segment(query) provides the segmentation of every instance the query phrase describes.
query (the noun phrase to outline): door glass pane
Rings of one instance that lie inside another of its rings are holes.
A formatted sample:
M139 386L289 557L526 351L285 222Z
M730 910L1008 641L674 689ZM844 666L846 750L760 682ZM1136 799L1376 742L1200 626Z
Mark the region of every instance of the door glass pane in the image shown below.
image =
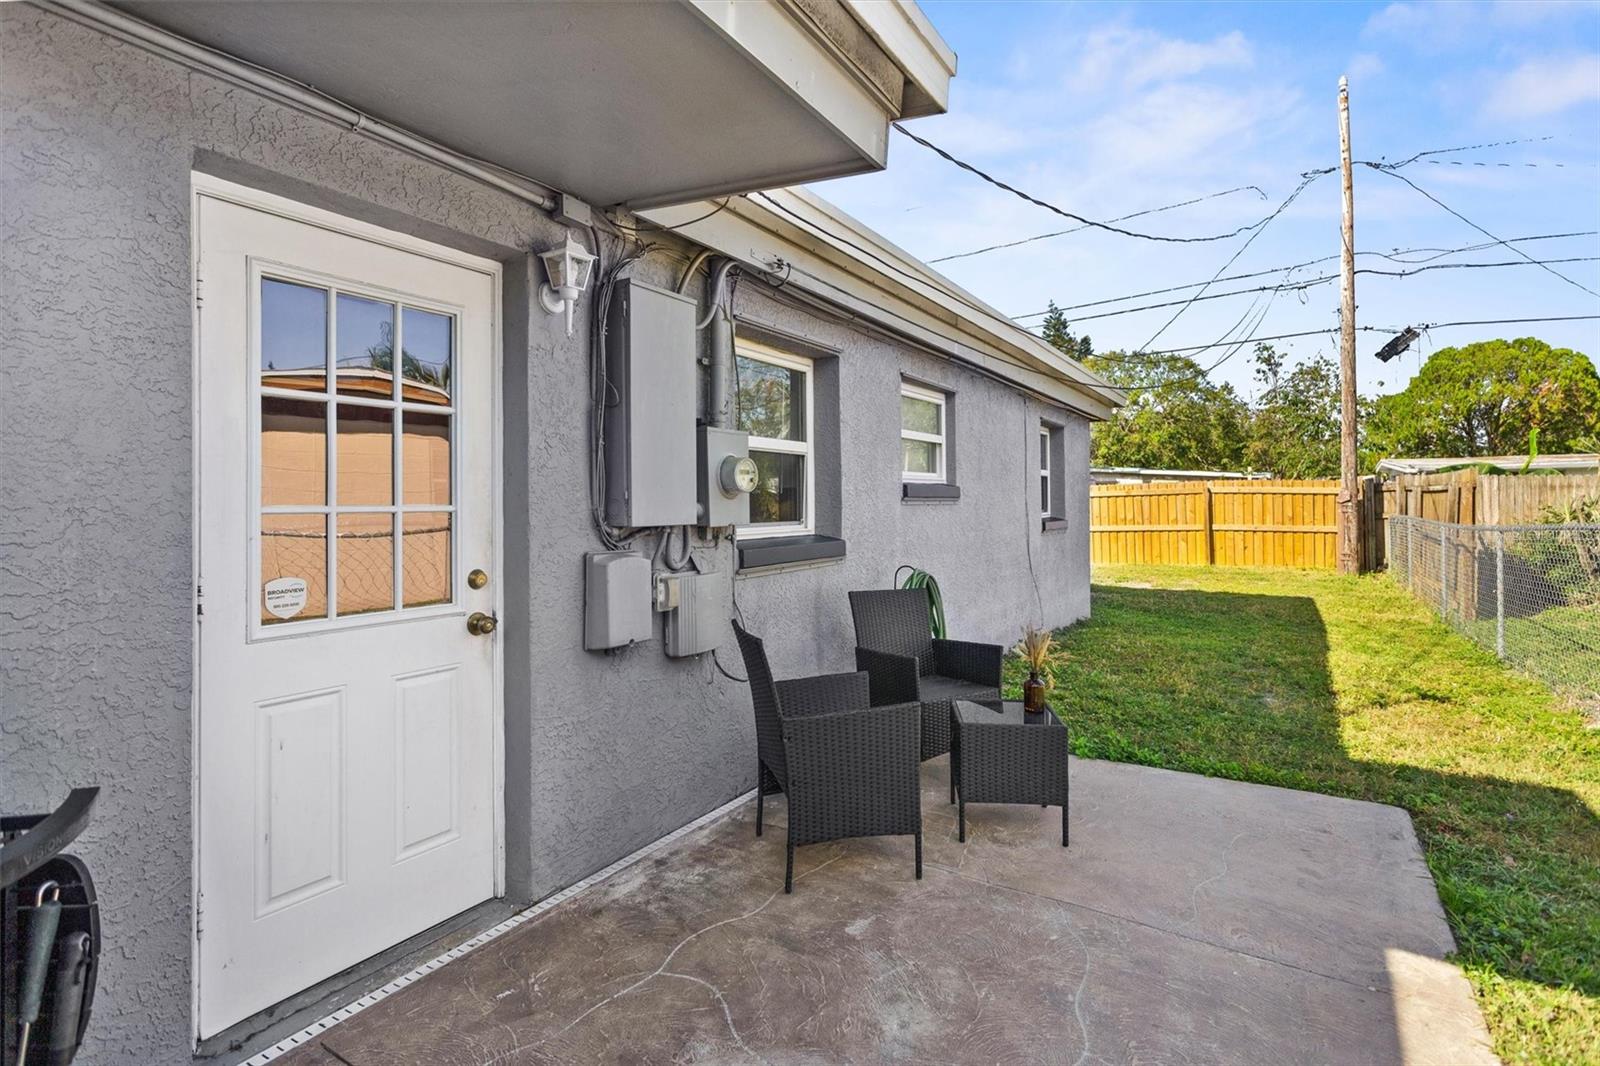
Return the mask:
M902 421L903 430L937 435L941 433L941 414L939 405L927 400L901 395Z
M322 506L326 498L326 403L319 400L305 400L263 396L261 400L261 502L263 506Z
M930 442L902 439L904 466L904 473L937 474L938 470L940 445Z
M394 609L394 574L393 513L379 513L347 513L338 515L336 530L338 587L337 612L340 617Z
M258 602L263 625L271 625L293 620L325 618L327 614L327 556L326 517L320 514L304 515L273 514L262 516L261 570Z
M402 398L408 402L447 406L450 402L452 365L452 329L453 319L449 316L407 307L403 309Z
M452 599L451 558L451 536L452 514L445 512L414 512L403 515L402 581L405 607L415 607L448 602Z
M264 387L285 388L322 392L326 390L327 339L327 290L268 278L262 281L260 316L260 360L261 382Z
M402 413L402 439L403 503L413 505L449 505L451 501L451 415L408 410Z
M743 356L736 356L737 384L737 427L754 436L797 441L805 441L805 373L801 371L762 362Z
M803 523L805 512L805 456L759 451L751 449L750 456L756 463L758 469L757 484L751 495L751 524L770 523Z
M337 476L337 503L342 506L391 505L393 497L393 409L340 404L338 408L336 452Z
M373 398L390 399L393 394L393 373L394 308L392 304L341 293L336 300L336 342L335 369L338 392L349 395L361 395Z

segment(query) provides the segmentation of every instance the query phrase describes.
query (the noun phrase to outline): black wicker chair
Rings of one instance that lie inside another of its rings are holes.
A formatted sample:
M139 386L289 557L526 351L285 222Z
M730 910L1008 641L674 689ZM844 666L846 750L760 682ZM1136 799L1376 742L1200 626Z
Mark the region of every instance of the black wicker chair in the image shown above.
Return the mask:
M963 700L999 706L1003 646L931 637L928 593L923 589L856 590L849 593L856 637L856 664L870 675L872 704L881 705L915 701L922 706L921 758L925 760L951 751L953 701Z
M871 707L867 675L857 672L780 681L773 679L761 639L750 634L736 621L734 627L746 668L755 712L758 748L757 836L762 834L765 795L782 791L788 797L785 893L792 892L795 846L859 836L915 835L916 878L922 878L922 832L919 771L920 710L916 703Z

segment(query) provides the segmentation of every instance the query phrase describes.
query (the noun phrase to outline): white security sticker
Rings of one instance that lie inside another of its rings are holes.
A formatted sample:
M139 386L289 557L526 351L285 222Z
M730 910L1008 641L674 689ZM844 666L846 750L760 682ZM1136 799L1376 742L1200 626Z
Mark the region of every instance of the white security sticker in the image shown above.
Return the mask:
M304 609L307 599L307 583L305 579L297 577L280 577L267 582L264 587L264 604L267 611L279 619L291 619Z

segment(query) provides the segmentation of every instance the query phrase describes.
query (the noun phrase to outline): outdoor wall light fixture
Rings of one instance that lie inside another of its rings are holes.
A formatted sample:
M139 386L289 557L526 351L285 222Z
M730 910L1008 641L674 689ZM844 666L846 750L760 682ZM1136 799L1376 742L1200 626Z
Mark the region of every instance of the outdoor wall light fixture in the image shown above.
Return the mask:
M565 310L567 336L573 335L573 310L579 294L585 289L595 256L591 254L569 234L562 245L540 254L549 282L541 285L539 292L541 304L551 314L558 314Z

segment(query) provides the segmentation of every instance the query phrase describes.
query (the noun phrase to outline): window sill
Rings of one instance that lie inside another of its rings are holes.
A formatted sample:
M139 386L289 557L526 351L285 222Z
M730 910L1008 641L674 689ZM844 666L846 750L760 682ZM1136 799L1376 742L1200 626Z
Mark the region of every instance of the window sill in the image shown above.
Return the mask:
M947 483L927 482L902 482L902 500L936 500L953 501L960 499L961 493L959 486Z
M1041 530L1046 533L1055 532L1061 532L1069 529L1069 522L1066 518L1046 517L1042 521Z
M813 534L807 535L750 540L736 543L739 573L843 558L846 554L846 543L843 539Z

